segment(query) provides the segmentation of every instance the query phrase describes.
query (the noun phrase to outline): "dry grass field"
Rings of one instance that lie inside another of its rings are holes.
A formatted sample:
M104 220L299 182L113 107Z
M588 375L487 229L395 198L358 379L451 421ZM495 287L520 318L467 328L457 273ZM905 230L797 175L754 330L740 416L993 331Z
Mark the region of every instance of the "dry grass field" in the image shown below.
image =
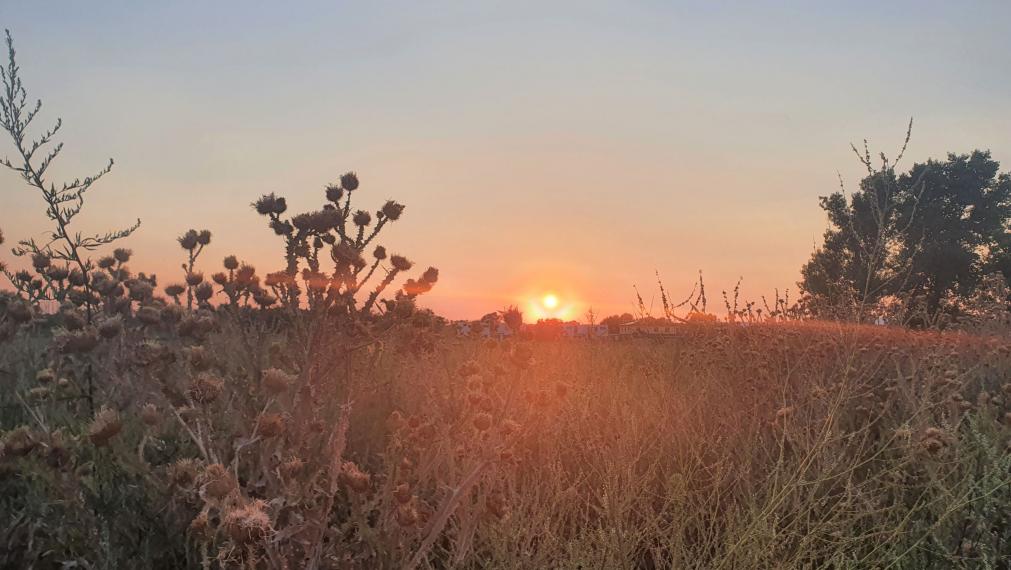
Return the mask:
M828 324L687 325L676 338L554 342L458 340L422 315L338 356L316 357L268 312L247 311L187 314L164 306L158 319L129 319L112 335L84 353L64 348L59 369L46 368L50 326L35 324L4 343L0 368L15 388L3 396L2 522L4 566L45 567L76 561L94 567L147 567L494 568L903 568L1000 567L1007 563L1011 411L1011 343L993 338ZM92 413L87 388L98 406Z

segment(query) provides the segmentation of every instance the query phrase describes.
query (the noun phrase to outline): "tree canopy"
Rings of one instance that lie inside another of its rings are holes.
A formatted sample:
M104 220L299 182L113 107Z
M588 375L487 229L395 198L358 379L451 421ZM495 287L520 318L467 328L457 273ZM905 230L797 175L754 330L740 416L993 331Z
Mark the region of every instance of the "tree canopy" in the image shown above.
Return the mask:
M974 293L985 275L996 270L1011 278L1011 241L1007 232L1011 213L1011 178L986 151L975 150L967 154L949 154L946 160L931 160L913 165L908 172L898 174L890 167L870 171L848 198L842 189L819 200L830 221L821 246L802 269L801 287L813 313L826 313L842 306L866 306L897 300L907 313L914 304L926 315L958 311L960 303Z

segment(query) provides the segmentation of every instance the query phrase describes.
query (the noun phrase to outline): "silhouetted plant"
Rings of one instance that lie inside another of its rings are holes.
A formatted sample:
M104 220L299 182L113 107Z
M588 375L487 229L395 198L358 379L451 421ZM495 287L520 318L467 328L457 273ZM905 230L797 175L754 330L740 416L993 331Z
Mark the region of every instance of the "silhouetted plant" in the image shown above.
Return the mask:
M17 256L31 256L33 266L39 277L35 279L3 270L13 285L32 301L47 300L63 301L68 295L69 289L60 277L69 277L74 270L79 274L69 285L83 289L83 294L72 300L85 306L89 322L96 302L89 274L94 266L85 254L128 236L139 227L140 221L125 229L88 236L71 230L70 225L83 208L86 192L112 168L113 160L95 174L63 183L59 187L46 179L46 173L63 149L63 142L54 143L54 138L62 126L62 119L57 119L54 125L34 140L27 131L43 106L40 99L30 106L15 57L16 53L10 31L6 30L8 61L6 66L0 66L3 91L0 95L0 125L11 136L18 154L16 159L0 158L0 163L21 175L25 182L40 192L46 204L46 215L54 223L47 242L39 243L32 239L22 240L12 253ZM63 262L64 265L54 265L53 261Z

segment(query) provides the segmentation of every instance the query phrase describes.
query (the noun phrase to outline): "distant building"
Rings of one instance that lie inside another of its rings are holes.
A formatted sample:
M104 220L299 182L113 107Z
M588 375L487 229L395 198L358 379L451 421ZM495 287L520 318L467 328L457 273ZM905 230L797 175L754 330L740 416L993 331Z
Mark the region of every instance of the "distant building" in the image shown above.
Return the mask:
M620 336L630 336L643 335L656 336L673 335L677 333L679 325L665 319L651 318L649 317L621 324L619 327Z
M562 336L568 338L600 338L609 336L609 327L606 325L594 325L578 323L574 321L562 324Z
M469 337L472 333L472 324L468 321L456 321L452 324L454 324L456 331L457 336L464 337Z

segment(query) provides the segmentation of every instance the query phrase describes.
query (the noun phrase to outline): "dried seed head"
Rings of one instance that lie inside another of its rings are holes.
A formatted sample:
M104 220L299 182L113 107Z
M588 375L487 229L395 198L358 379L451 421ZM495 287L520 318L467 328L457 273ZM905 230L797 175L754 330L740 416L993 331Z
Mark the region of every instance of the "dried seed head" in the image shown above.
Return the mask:
M199 244L205 246L209 244L211 240L211 232L208 230L201 230L197 235L197 240Z
M209 283L202 283L196 287L194 291L194 294L197 300L202 303L206 303L212 297L214 293L213 286Z
M146 305L139 309L136 314L136 318L142 323L146 325L156 325L162 323L162 313L157 307Z
M284 392L290 386L294 383L295 377L282 370L275 368L271 368L264 371L263 376L263 387L270 393L276 395Z
M381 214L392 221L397 221L402 214L405 206L391 200L385 203L380 211Z
M56 343L59 347L60 351L66 354L82 354L87 353L97 347L99 340L97 329L90 327L82 330L59 334L55 337Z
M180 459L168 466L168 475L170 484L176 487L185 489L189 488L195 483L200 472L199 465L196 460L188 458Z
M396 519L398 524L406 528L414 527L419 521L419 514L413 503L406 503L402 504L399 504L396 510Z
M157 407L152 402L144 405L141 411L141 418L144 424L150 427L156 427L161 421L161 415Z
M200 373L191 383L187 391L187 396L195 402L202 404L207 404L216 400L221 394L223 390L224 384L223 380L207 373Z
M406 482L402 482L396 486L393 492L393 495L396 501L401 504L406 504L412 501L413 496L411 492L410 484Z
M216 463L206 467L202 476L202 493L207 496L215 500L220 500L226 497L230 494L237 488L237 483L232 473L227 470L223 465Z
M344 190L348 191L352 191L356 190L359 186L359 181L356 173L352 172L344 173L340 178L340 183Z
M88 436L92 443L97 447L102 447L108 444L110 440L120 433L122 429L122 423L118 413L114 410L107 408L102 408L96 415L94 419L91 423L88 430Z
M204 281L204 277L203 273L199 272L189 272L185 278L186 284L192 287L198 285Z
M348 461L343 463L341 472L339 476L341 482L345 484L349 489L358 493L364 493L368 491L370 486L370 476L366 473L360 470L357 465L352 462Z
M205 542L211 539L213 535L207 510L206 509L199 512L189 525L189 530L192 536L199 542Z
M181 247L185 250L192 251L198 246L198 235L196 230L190 229L183 236L179 237L178 241Z
M263 541L271 529L271 525L269 517L264 510L265 502L256 500L240 508L233 509L227 512L222 520L221 525L228 537L235 543L241 545L247 545Z
M476 415L473 421L474 426L477 430L482 432L487 430L491 427L492 423L492 417L489 413L485 412L481 412Z
M260 416L257 422L256 429L256 434L267 439L279 436L284 432L285 426L285 421L283 415L276 413L267 413Z
M406 271L410 270L413 264L409 260L402 256L398 255L392 255L390 258L391 263L396 271Z
M294 479L302 474L306 464L303 460L297 457L292 457L282 463L279 467L280 472L285 479Z
M48 384L52 382L56 379L56 375L54 371L50 368L44 368L46 369L39 370L36 375L36 381L41 384Z
M122 319L118 316L108 317L101 321L98 326L98 332L103 338L110 339L119 335L123 329Z
M373 257L378 260L386 259L387 256L387 252L384 246L377 246L373 253Z
M124 248L118 248L113 251L113 256L117 261L121 263L125 263L129 261L132 255L132 251L128 249Z
M37 440L31 430L26 426L20 426L8 432L0 440L0 457L23 457L31 453L39 445Z
M368 226L371 222L371 215L367 211L361 210L357 210L354 214L352 218L353 223L357 226L361 227Z
M239 266L239 262L236 256L231 255L224 258L223 265L226 269L231 270L236 270Z
M50 266L51 260L49 256L43 253L36 253L31 256L33 266L38 272Z
M331 184L327 186L325 192L327 200L336 204L342 199L343 195L343 190L340 186Z

